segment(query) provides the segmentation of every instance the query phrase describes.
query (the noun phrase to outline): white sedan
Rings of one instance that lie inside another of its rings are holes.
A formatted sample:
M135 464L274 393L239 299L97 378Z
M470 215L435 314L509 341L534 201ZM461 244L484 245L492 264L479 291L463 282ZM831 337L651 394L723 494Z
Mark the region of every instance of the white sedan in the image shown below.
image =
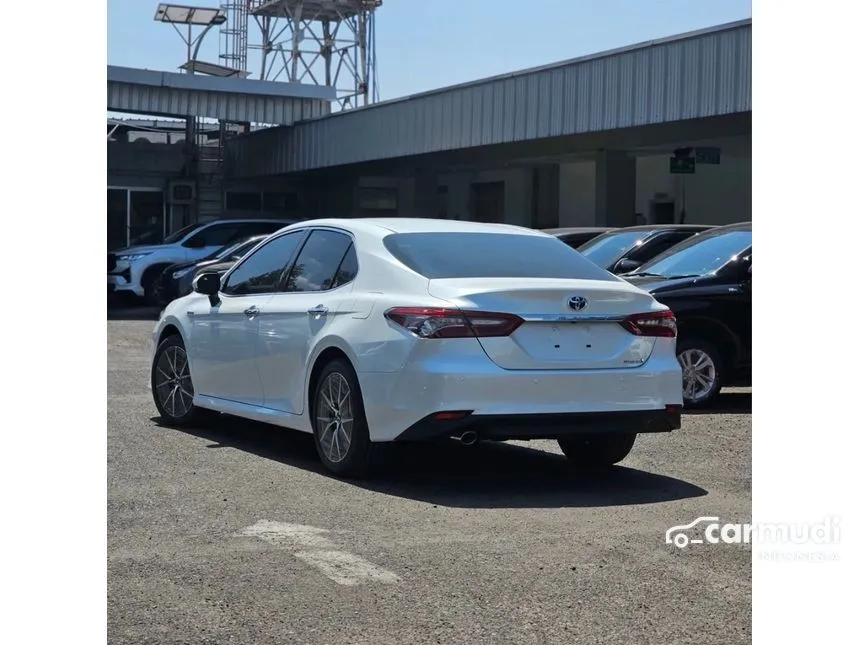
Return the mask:
M203 408L312 433L324 467L339 475L361 475L382 443L456 438L462 441L555 438L569 459L583 466L610 466L627 457L638 433L667 432L680 427L683 376L675 354L676 326L674 315L650 295L591 263L552 235L516 226L442 220L438 219L323 219L292 224L265 239L223 276L203 272L195 279L194 292L169 304L154 329L151 382L155 405L168 424L192 423Z

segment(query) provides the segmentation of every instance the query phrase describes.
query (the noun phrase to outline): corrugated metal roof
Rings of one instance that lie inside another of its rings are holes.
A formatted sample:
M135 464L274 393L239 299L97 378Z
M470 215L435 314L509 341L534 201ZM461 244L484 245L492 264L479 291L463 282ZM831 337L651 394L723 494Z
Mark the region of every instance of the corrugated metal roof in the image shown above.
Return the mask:
M210 91L230 94L332 100L336 98L335 88L300 83L264 81L252 79L232 77L219 77L162 71L107 65L107 81L111 82L199 91Z
M108 66L107 92L108 96L107 109L112 111L160 116L180 117L189 115L234 121L289 125L299 121L317 118L330 113L330 100L335 98L335 89L289 83L279 83L233 78L220 78Z
M336 114L287 128L274 128L236 138L227 145L233 165L246 175L275 174L478 146L506 143L751 111L751 19L704 30L420 94Z

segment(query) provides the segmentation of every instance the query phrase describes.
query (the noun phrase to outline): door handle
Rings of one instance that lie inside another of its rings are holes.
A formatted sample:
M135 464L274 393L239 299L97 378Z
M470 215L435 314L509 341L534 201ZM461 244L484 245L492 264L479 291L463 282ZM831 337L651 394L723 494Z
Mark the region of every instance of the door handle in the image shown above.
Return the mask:
M311 315L326 315L328 311L328 308L322 305L318 305L307 310L307 313Z
M258 306L253 305L244 310L244 314L249 317L253 317L257 315L259 312Z

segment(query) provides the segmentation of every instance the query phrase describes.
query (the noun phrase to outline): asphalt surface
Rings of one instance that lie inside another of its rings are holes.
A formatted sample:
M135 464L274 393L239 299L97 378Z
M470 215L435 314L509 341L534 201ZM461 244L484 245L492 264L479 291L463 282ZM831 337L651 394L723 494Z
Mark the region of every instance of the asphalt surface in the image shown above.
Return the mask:
M141 313L142 320L111 320L108 327L108 642L114 644L415 644L676 643L721 644L751 641L751 550L743 544L692 545L683 551L664 543L665 529L708 515L732 522L751 521L751 393L746 389L726 394L719 410L706 414L686 414L679 432L641 437L623 466L598 476L572 471L554 442L481 445L475 450L454 444L398 451L396 461L373 481L340 481L321 472L310 436L228 417L201 428L179 430L158 425L148 389L147 343L154 323Z

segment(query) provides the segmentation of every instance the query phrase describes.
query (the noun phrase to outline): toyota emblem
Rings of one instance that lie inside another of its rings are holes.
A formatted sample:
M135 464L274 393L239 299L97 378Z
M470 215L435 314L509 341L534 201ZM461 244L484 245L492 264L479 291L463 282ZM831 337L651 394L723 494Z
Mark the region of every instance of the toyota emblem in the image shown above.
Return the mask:
M574 311L581 311L586 308L588 302L586 298L579 296L571 296L568 301L568 306Z

